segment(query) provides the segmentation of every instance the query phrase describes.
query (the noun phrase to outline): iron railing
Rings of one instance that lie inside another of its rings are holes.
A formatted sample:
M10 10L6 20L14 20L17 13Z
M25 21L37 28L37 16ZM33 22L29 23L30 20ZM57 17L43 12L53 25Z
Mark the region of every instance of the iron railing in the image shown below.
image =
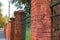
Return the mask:
M51 0L51 5L50 5L50 8L51 8L51 40L54 40L54 32L53 32L54 27L53 27L54 23L53 22L54 20L53 19L54 19L54 17L57 17L60 16L60 14L53 14L54 13L54 9L53 9L56 6L60 4L60 0L56 0L56 2L54 2ZM57 20L57 21L59 21ZM56 24L57 25L57 23ZM57 26L56 27L57 28ZM57 30L57 29L56 29ZM57 36L56 36L57 37ZM57 40L57 39L56 40Z
M29 38L28 36L29 39L26 39L26 31L28 31L27 29L29 27L30 30L30 15L28 12L22 19L21 22L21 33L20 37L21 35L20 40L30 40L30 36ZM28 13L29 15L27 15ZM28 25L28 27L26 26ZM30 32L31 31L29 31L29 32ZM29 35L30 35L30 34L29 33Z

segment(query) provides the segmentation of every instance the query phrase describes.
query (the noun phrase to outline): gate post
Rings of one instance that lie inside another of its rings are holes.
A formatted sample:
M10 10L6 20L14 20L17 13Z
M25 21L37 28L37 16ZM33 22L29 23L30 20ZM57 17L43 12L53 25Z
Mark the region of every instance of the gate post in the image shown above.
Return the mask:
M26 13L23 11L22 10L20 16L21 14L20 18L21 16L21 31L20 40L27 40L25 39L26 37L26 18L25 20L26 16Z
M16 11L14 12L15 18L15 33L14 40L20 40L20 33L21 21L20 23L21 19L20 16L20 12Z
M22 20L25 16L24 15L25 15L24 11L15 11L14 14L15 15L15 37L14 40L21 40L21 39L26 39L23 37L24 36L23 31L24 31L24 27L22 26ZM23 28L22 27L23 27ZM22 29L23 29L23 30Z
M14 33L15 27L15 18L10 18L11 22L11 40L14 40L14 35L15 31Z
M51 28L50 23L50 0L32 0L31 3L31 40L51 40L51 29L50 26Z

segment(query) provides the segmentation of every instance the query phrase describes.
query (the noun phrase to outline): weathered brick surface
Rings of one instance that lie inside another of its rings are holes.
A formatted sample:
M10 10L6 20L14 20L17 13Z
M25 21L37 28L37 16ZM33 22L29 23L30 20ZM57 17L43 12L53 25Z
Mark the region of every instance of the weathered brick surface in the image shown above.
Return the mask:
M10 18L11 22L11 40L14 40L15 28L15 18Z
M26 28L24 24L24 26L20 24L22 23L21 20L26 16L24 12L20 11L15 11L14 14L15 14L15 18L10 18L10 20L4 27L4 31L6 35L6 39L9 40L20 40L21 37L21 39L25 40L25 29L26 31L25 27ZM20 31L20 29L21 31L23 27L24 32ZM23 37L24 38L22 38L22 37Z
M3 29L4 27L4 31L6 39L7 40L14 40L14 35L13 34L15 25L14 27L15 22L14 24L14 18L11 18L10 22L9 20L8 23L5 25L4 25Z
M14 12L15 16L15 33L14 40L20 40L21 36L22 36L21 33L21 26L22 28L21 24L21 20L22 20L24 16L24 12L22 11L16 11ZM24 35L23 32L22 34ZM23 38L24 40L24 37Z
M51 34L50 27L51 27L50 24L50 0L32 0L31 3L31 40L51 40L51 39L50 36L51 38Z
M7 40L11 40L11 22L10 20L7 24L6 29L6 38Z
M20 40L20 25L21 27L20 23L21 24L20 20L21 22L20 16L20 12L16 11L14 12L15 16L15 33L14 40Z

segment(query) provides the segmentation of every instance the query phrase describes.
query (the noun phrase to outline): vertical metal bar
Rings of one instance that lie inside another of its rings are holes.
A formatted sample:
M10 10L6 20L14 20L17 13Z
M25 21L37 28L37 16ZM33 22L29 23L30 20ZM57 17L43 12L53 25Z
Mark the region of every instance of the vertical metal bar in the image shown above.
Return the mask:
M54 31L53 31L54 27L53 27L53 22L54 20L53 19L54 17L53 17L53 7L59 4L59 3L55 3L54 6L51 7L51 15L52 15L52 17L51 17L51 40L54 40ZM56 18L56 30L55 30L56 31L56 40L60 40L59 37L58 33L59 33L59 29L57 27L60 27L58 26L59 21L58 20L59 20L59 17L58 18L59 14L58 15L56 15L57 18ZM51 0L51 5L53 3L52 0ZM54 16L55 16L55 15Z
M53 38L53 17L51 17L51 40L55 40ZM53 16L53 7L51 7L51 16ZM51 0L51 4L52 4L52 0Z
M51 40L54 40L53 35L53 17L51 17ZM53 8L51 8L51 15L53 15Z
M25 40L26 36L26 24L24 22L26 22L26 20L24 21L21 20L21 29L20 27L21 31L20 35L21 33L20 37L21 35L20 40ZM21 17L21 19L25 17L26 17L26 13L25 15L21 15L24 17ZM22 24L23 23L23 26Z
M58 17L56 15L56 40L58 40L58 35L57 30L58 24L57 26L58 22Z

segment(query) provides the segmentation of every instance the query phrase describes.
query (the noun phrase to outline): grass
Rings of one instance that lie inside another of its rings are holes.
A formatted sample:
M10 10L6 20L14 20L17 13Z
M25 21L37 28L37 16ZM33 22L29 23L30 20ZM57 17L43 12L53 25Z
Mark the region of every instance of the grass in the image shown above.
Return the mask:
M27 30L26 33L26 40L30 40L30 30Z

